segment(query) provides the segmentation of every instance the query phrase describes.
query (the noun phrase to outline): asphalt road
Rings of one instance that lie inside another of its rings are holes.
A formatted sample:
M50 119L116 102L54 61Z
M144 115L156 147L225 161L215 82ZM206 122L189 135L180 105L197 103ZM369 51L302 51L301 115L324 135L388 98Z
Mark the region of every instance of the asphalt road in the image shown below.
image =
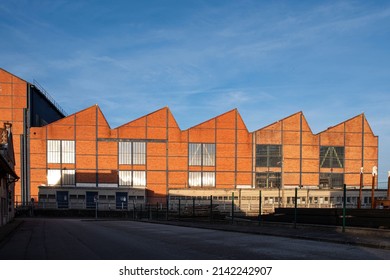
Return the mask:
M386 250L355 246L288 238L232 232L167 225L128 221L91 221L76 219L53 219L35 218L26 220L11 235L0 243L0 259L17 260L111 260L119 259L124 260L221 260L229 259L252 260L270 260L301 259L305 260L358 259L366 260L373 259L390 259L390 250Z

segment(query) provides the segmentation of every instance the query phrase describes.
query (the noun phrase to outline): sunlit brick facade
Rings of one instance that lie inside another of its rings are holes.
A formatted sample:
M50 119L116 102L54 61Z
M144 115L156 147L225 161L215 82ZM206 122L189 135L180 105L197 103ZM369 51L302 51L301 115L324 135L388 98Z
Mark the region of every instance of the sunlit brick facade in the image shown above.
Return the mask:
M371 129L363 113L317 134L313 134L303 113L299 112L253 132L249 132L238 111L234 109L186 130L180 128L170 110L166 107L146 115L116 128L111 128L97 105L91 107L66 117L60 114L39 125L24 125L23 114L25 108L27 83L2 70L1 78L1 91L0 120L14 122L15 135L27 135L28 173L22 173L30 196L43 201L54 201L64 207L70 207L69 202L82 207L93 206L95 200L113 201L117 208L132 199L152 202L164 198L168 195L209 195L225 193L237 190L287 190L292 188L326 190L339 189L345 184L350 188L358 188L360 184L360 173L363 166L363 186L371 187L373 166L378 166L378 138ZM16 141L15 152L17 159L24 152Z

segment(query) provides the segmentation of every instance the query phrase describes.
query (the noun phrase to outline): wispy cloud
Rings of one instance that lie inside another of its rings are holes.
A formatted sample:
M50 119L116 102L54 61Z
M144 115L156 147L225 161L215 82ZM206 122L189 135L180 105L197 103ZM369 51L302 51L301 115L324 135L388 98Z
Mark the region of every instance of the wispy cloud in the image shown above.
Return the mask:
M234 108L238 109L246 122L249 130L254 130L299 111L303 110L315 133L364 111L376 132L387 135L387 121L390 117L388 110L390 47L390 6L387 2L347 1L317 3L313 2L298 3L257 1L203 1L169 2L115 1L109 5L104 1L5 1L0 2L0 37L5 38L0 45L0 66L28 80L36 78L67 111L73 112L99 103L113 128L164 106L170 106L182 128L187 128ZM385 166L390 169L390 160Z

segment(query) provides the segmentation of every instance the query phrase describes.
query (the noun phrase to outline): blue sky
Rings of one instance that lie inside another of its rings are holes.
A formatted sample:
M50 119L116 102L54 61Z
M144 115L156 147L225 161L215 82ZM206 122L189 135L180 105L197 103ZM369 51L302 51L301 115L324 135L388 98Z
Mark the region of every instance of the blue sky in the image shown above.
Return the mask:
M56 99L68 113L73 113L95 104L99 104L111 126L115 127L165 106L169 106L183 130L234 108L238 109L250 131L255 130L299 111L303 111L314 134L364 112L380 142L379 161L380 181L387 181L387 171L390 167L390 1L204 1L198 0L176 1L108 1L2 0L0 4L0 67L28 81L35 79Z

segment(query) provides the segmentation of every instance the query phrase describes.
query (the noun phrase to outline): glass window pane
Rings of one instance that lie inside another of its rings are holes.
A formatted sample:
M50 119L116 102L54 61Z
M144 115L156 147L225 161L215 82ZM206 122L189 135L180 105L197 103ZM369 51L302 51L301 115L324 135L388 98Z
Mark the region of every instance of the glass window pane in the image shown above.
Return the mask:
M131 147L132 147L131 142L119 142L119 164L131 164L131 156L132 152Z
M260 172L256 173L256 186L260 188L280 188L281 186L281 173L279 172Z
M256 166L259 167L281 167L282 165L282 146L280 145L256 145Z
M320 188L342 188L344 184L344 174L342 173L320 173L320 180L319 184Z
M140 165L144 165L145 163L145 159L146 143L144 142L134 142L133 145L133 164Z
M215 173L213 172L203 172L203 186L212 187L216 186L215 185Z
M133 171L133 186L146 186L146 172L144 171Z
M189 186L192 187L200 187L202 182L201 177L201 172L189 172Z
M75 185L75 170L62 170L62 185Z
M119 171L119 185L122 186L132 186L132 171Z
M47 143L47 162L50 163L60 163L61 161L61 141L59 140L48 140Z
M75 142L73 141L65 141L63 140L61 144L62 152L62 163L75 163Z
M47 175L47 181L49 186L54 186L61 185L61 170L57 169L49 169Z
M202 155L201 148L201 144L197 144L191 143L189 145L189 165L192 166L200 166L202 162Z
M203 158L203 165L206 166L215 166L215 144L203 144L203 154L202 152Z
M320 167L323 168L342 168L344 167L344 163L345 151L344 147L323 146L321 146L320 149Z

